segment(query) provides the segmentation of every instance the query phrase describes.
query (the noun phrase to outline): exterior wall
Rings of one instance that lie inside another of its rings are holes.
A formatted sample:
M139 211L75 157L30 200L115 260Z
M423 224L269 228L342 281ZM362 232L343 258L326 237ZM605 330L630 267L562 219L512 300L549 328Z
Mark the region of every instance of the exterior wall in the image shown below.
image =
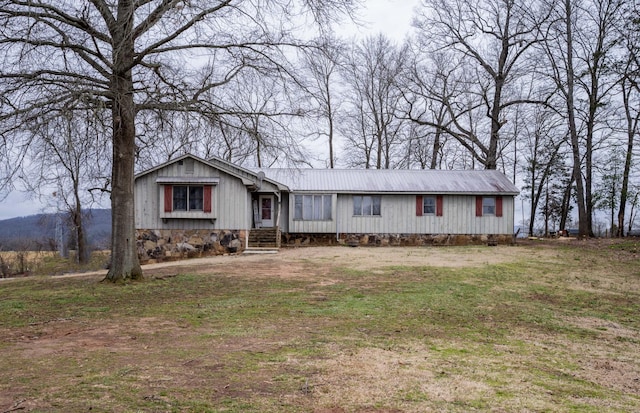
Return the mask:
M241 252L244 250L246 231L208 230L201 230L139 229L136 232L138 256L142 263L147 263L153 260L157 262L167 260L207 256Z
M514 198L510 196L503 196L503 217L490 216L475 217L475 195L443 195L443 216L428 215L416 216L416 195L381 195L381 216L353 216L353 194L339 194L333 198L332 221L295 221L290 214L287 229L282 232L297 233L372 234L463 234L467 235L500 234L512 235L514 228ZM293 211L293 196L291 195L288 203L290 211Z
M381 217L354 217L352 196L340 196L338 201L339 219L339 232L353 234L365 233L436 234L513 234L513 197L503 197L503 217L491 216L475 217L475 196L449 195L443 196L443 216L428 215L416 216L416 195L388 195L382 197L381 206Z
M279 227L281 232L289 232L289 227L290 229L289 223L290 215L289 211L293 211L292 206L290 206L290 202L293 202L293 196L286 192L282 192L281 195L280 205L278 207L280 212L280 216Z
M184 165L173 163L165 167L137 178L135 185L135 216L136 228L167 229L230 229L237 230L249 228L251 222L250 197L247 189L242 180L205 164L195 161L193 174L186 175L184 171ZM163 210L164 185L156 183L158 176L179 178L200 177L220 178L218 182L212 189L212 213L206 215L208 219L202 219L203 213L176 212L172 213L171 218L163 220L162 215L166 215ZM189 219L190 216L199 217L196 219ZM212 222L211 218L215 218Z

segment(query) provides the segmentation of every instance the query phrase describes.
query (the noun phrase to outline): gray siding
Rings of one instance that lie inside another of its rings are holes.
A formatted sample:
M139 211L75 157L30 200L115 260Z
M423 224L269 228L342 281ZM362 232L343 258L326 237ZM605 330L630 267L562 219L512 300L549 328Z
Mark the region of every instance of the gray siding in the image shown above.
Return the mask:
M284 191L281 195L280 205L277 206L280 212L280 219L279 224L281 232L293 232L288 229L290 228L289 223L289 211L292 211L291 207L289 206L290 198L293 199L293 196L285 192Z
M416 195L381 195L381 216L353 216L353 195L338 195L337 202L337 232L342 233L441 234L513 234L513 196L503 196L503 217L489 216L475 217L475 196L447 195L443 196L443 216L439 217L434 215L416 216Z
M153 229L248 229L251 223L250 196L242 180L196 160L192 174L185 174L184 165L173 163L137 178L135 185L135 206L136 228ZM189 176L201 178L207 177L219 179L217 184L213 186L212 195L212 214L182 212L164 213L164 185L156 183L157 177L174 177L188 180ZM168 219L163 223L163 216L182 219ZM201 219L189 219L189 217L196 217ZM213 223L210 218L216 218Z

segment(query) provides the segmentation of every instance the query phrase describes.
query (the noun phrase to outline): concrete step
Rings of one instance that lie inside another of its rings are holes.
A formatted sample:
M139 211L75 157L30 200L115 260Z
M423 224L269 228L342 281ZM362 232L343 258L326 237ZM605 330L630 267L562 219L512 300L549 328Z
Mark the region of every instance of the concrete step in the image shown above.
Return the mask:
M249 247L243 251L243 254L276 254L280 251L276 248L272 248L254 247Z

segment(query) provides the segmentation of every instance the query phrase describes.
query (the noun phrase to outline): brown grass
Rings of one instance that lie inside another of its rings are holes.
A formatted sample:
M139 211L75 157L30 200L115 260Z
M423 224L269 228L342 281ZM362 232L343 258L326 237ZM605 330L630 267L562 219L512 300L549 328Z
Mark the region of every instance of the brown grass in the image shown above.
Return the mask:
M102 284L103 271L88 275L7 280L0 281L0 352L0 411L177 412L297 412L334 413L346 412L519 411L640 411L640 320L640 273L637 253L630 248L577 242L569 245L534 243L512 247L414 248L316 248L284 250L276 255L219 257L145 266L146 281L125 286Z

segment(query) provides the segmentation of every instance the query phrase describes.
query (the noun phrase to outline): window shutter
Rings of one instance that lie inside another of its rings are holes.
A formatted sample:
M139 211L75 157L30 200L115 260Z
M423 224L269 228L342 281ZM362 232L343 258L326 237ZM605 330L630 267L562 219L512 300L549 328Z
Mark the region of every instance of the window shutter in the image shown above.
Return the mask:
M503 213L503 201L502 196L496 196L496 200L495 198L496 204L496 209L495 213L496 217L502 217Z
M422 216L423 214L423 196L419 195L417 196L416 197L416 216Z
M441 195L437 195L436 200L436 216L443 216L443 196Z
M484 214L482 214L483 210L483 196L476 196L476 217L480 217Z
M211 213L212 211L212 186L210 185L205 185L203 191L203 212L206 213Z
M164 212L172 212L173 200L172 192L173 187L170 185L164 185Z

